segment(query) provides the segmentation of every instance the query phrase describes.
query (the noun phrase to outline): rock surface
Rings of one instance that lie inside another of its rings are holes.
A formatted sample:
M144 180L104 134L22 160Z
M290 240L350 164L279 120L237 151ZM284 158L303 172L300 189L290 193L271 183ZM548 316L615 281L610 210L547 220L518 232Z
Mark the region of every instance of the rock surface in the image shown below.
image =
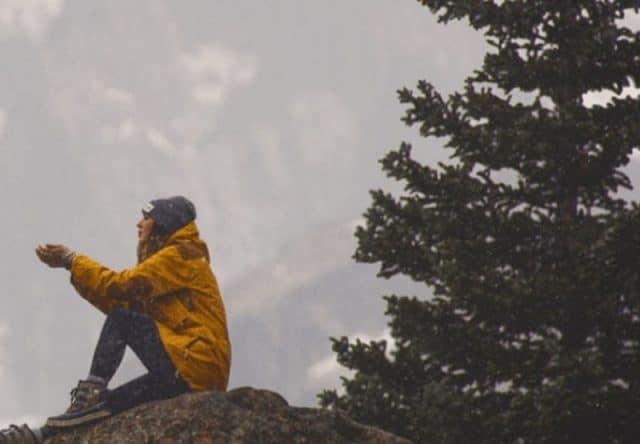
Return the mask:
M405 444L410 442L378 429L358 424L341 413L321 409L292 407L278 394L270 391L244 387L225 392L204 392L188 394L172 399L142 405L100 422L59 434L47 440L46 444L81 443L100 444L154 443L161 444L186 443L202 444L233 443L348 443Z

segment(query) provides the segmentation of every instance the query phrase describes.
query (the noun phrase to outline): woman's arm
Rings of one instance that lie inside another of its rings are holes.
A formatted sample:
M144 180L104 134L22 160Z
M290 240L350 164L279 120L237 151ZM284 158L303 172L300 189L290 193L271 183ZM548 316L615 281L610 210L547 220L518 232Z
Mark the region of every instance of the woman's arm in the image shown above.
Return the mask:
M145 312L149 303L158 296L180 289L184 286L184 281L176 277L175 270L181 269L180 258L174 247L166 247L135 267L121 271L114 271L85 255L77 254L71 263L71 282L81 296L106 314L116 307L123 307Z
M78 254L64 245L52 244L36 247L36 253L43 262L53 268L68 268L71 272L71 282L81 296L106 314L114 308L120 307L133 309L144 312L151 301L157 296L178 290L186 284L185 274L188 270L181 255L177 251L175 247L165 247L149 258L132 268L121 271L114 271L85 255Z

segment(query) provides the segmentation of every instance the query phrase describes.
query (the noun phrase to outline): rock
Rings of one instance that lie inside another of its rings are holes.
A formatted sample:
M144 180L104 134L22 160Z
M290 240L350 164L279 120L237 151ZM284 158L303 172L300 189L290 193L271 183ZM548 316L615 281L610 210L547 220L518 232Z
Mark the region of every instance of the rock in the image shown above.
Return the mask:
M46 444L84 443L91 444L107 443L111 444L144 443L168 444L179 443L208 444L249 443L261 444L274 443L349 443L404 444L410 442L378 429L358 424L340 412L314 408L291 407L279 394L270 391L244 387L225 392L206 392L192 393L168 400L144 404L97 423L60 433L48 440Z

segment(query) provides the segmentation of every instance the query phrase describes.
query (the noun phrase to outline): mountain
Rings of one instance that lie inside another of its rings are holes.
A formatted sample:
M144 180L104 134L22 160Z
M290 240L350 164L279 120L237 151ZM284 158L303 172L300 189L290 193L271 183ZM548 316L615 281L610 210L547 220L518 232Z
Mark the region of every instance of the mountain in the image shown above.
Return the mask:
M367 338L384 336L385 327L383 295L395 292L399 294L423 294L426 290L405 279L382 280L376 277L376 266L356 264L350 257L355 247L352 223L326 225L288 244L274 260L255 269L223 289L228 314L233 353L231 385L250 385L274 388L297 404L308 405L315 404L315 395L324 388L338 386L341 371L334 359L329 338L347 335Z

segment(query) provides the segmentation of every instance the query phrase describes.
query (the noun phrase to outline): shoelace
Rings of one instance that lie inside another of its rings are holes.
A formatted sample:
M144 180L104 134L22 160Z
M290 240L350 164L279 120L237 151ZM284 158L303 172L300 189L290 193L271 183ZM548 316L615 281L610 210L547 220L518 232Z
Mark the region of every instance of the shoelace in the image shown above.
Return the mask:
M72 389L70 393L71 399L71 408L74 409L81 408L85 406L88 400L87 398L87 394L85 390L79 390L77 387Z

